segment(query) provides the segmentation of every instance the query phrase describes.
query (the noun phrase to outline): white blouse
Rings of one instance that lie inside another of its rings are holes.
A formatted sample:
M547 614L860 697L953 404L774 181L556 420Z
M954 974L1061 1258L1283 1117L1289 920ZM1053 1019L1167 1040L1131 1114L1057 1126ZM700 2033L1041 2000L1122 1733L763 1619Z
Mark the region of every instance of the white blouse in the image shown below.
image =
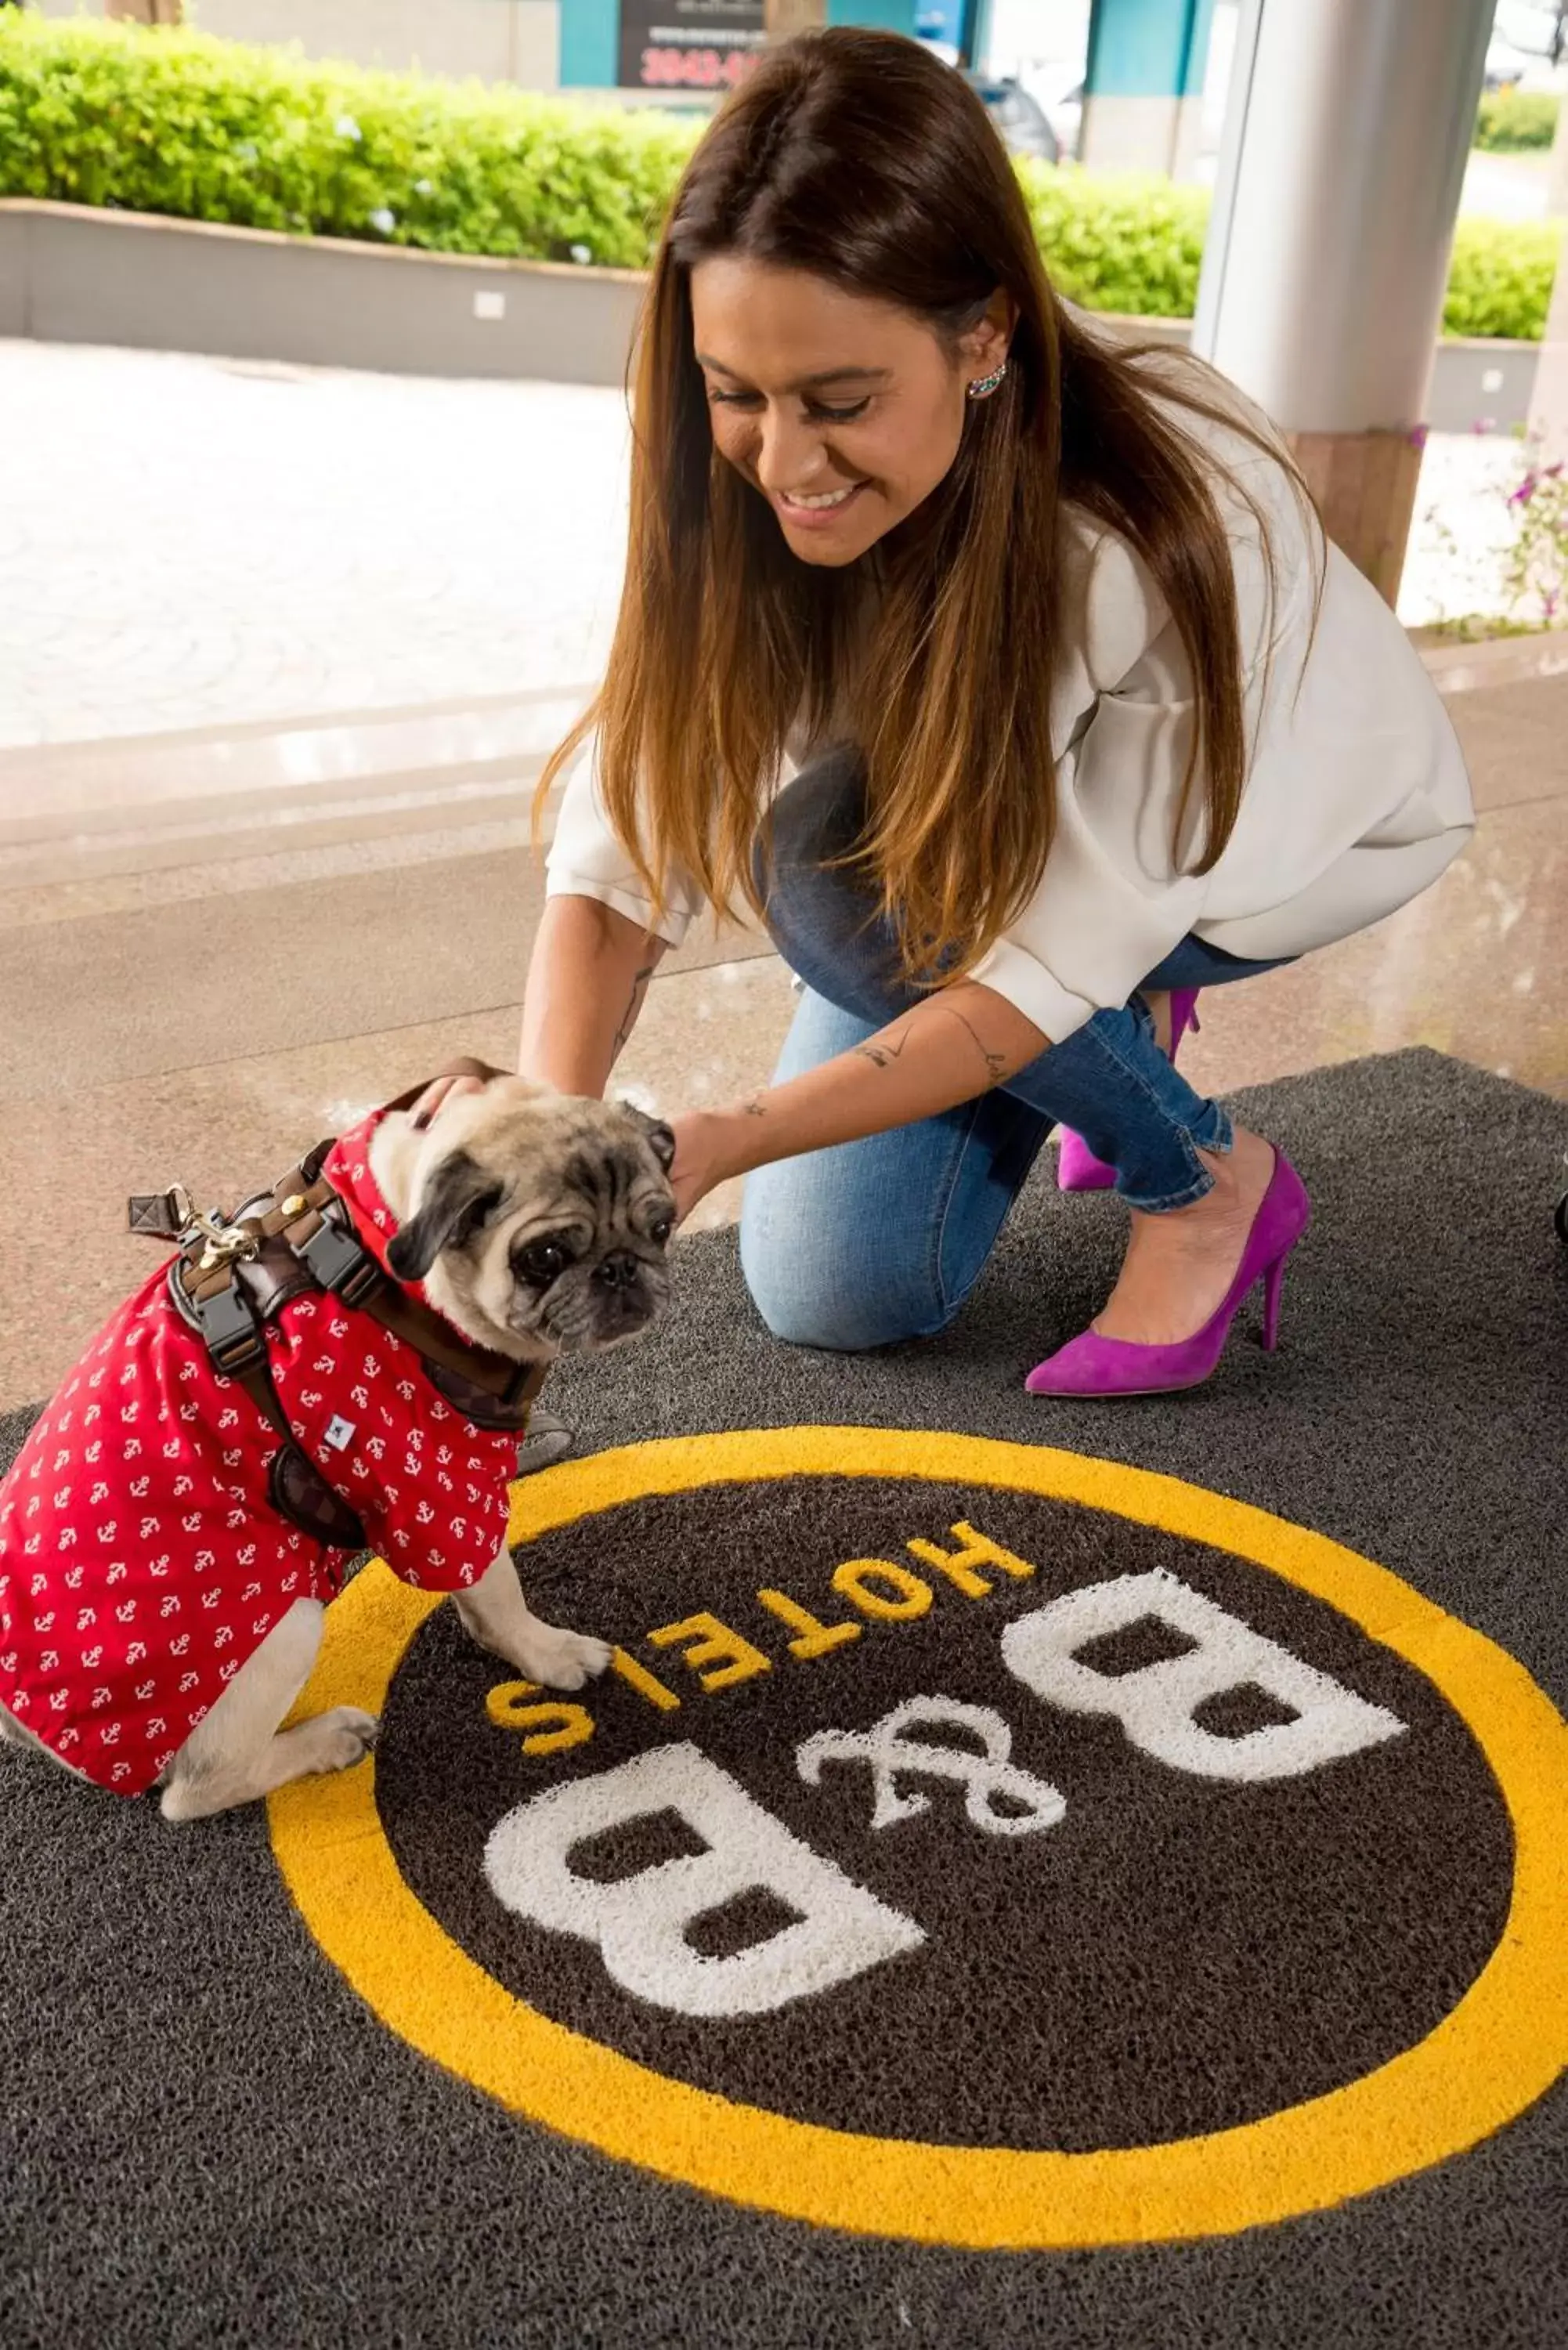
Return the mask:
M1098 1009L1119 1006L1188 933L1245 960L1288 958L1358 931L1429 887L1463 847L1475 820L1462 754L1440 699L1395 614L1342 552L1323 543L1280 465L1237 432L1173 407L1170 418L1242 482L1266 515L1278 579L1272 613L1259 524L1217 473L1213 485L1232 546L1245 677L1249 768L1238 823L1211 871L1183 873L1172 837L1194 706L1189 670L1171 616L1149 572L1126 540L1069 506L1063 511L1065 643L1053 698L1052 733L1057 754L1057 828L1039 890L970 976L1008 999L1054 1043L1065 1039ZM598 800L590 745L568 779L548 860L547 893L596 898L678 946L701 902L688 877L671 876L670 899L659 923ZM1269 430L1231 388L1211 376L1206 385Z

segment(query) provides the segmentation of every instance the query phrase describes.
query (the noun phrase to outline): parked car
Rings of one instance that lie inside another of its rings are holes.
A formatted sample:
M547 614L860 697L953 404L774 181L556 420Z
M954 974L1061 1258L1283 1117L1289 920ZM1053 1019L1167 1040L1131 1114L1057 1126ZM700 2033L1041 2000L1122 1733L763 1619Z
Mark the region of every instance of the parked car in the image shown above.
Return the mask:
M1539 58L1522 52L1505 40L1495 37L1488 47L1484 72L1484 86L1490 92L1516 87L1540 62Z
M982 100L1005 145L1012 152L1033 156L1054 164L1061 161L1061 146L1053 126L1040 104L1018 81L970 71L965 77Z
M1042 106L1057 140L1061 160L1076 160L1079 155L1085 93L1082 71L1064 73L1059 68L1046 78L1035 78L1032 92Z
M1498 0L1492 28L1494 41L1533 58L1552 58L1562 46L1560 26L1563 13L1555 0Z

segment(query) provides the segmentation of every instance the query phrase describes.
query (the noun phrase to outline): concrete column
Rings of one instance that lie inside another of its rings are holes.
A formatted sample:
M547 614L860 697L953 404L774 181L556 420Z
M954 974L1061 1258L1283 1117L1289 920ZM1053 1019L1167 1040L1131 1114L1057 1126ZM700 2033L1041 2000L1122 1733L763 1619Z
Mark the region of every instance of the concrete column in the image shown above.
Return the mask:
M1080 160L1095 171L1142 170L1177 178L1189 172L1199 143L1204 76L1214 0L1094 0L1089 31Z
M1565 225L1542 346L1532 388L1527 431L1532 446L1532 462L1548 464L1568 460L1568 229Z
M1546 209L1550 214L1568 214L1568 88L1559 91L1559 113L1549 160Z
M1396 598L1420 464L1417 441L1440 322L1452 235L1480 86L1494 0L1242 0L1226 130L1195 319L1193 346L1262 404L1288 434L1334 538L1392 603Z

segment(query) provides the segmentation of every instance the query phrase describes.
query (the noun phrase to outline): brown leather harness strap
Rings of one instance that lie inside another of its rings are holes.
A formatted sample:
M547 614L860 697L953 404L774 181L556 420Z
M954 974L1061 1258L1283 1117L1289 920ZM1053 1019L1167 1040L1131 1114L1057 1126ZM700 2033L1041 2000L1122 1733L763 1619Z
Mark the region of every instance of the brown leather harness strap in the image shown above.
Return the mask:
M181 1187L131 1200L130 1229L180 1243L169 1271L169 1292L177 1310L202 1336L215 1368L238 1381L283 1441L268 1477L274 1505L318 1539L351 1549L364 1545L363 1528L295 1441L270 1375L265 1330L294 1298L306 1292L325 1292L373 1319L416 1351L432 1385L455 1409L482 1427L525 1430L529 1409L547 1376L548 1363L522 1361L466 1343L442 1318L393 1281L358 1235L347 1205L320 1170L336 1138L327 1138L266 1191L249 1201L234 1219L197 1218ZM487 1080L504 1073L465 1055L439 1074ZM386 1105L389 1111L406 1111L434 1079L428 1079Z

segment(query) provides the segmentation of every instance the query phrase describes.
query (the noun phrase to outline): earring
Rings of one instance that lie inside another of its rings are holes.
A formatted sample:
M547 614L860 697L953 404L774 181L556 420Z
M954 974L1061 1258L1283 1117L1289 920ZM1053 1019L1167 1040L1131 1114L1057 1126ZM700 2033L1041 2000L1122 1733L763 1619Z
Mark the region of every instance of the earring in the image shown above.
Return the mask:
M967 387L967 397L972 400L980 400L991 397L1003 381L1008 372L1008 361L1004 359L999 368L990 374L971 380Z

